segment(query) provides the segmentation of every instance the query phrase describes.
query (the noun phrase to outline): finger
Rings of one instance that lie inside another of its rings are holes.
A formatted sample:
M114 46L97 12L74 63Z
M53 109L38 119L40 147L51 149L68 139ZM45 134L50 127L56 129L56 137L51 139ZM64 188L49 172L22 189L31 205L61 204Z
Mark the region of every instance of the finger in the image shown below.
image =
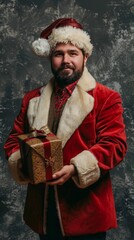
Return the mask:
M49 183L49 181L46 183L52 186L58 184L56 185L61 185L65 183L68 179L69 178L65 175L61 176L63 177L58 178L55 180L50 181Z
M62 177L65 173L63 169L61 169L61 170L57 172L52 175L53 179L56 179Z
M62 176L67 174L68 173L67 168L68 170L68 166L67 165L63 166L63 168L59 171L58 171L55 173L54 173L52 177L55 179L58 178L62 177Z

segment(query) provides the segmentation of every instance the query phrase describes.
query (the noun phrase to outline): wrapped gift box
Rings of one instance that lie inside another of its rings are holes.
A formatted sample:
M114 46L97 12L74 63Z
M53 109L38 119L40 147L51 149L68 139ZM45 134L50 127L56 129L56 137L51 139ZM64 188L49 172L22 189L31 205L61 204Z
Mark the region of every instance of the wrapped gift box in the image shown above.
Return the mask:
M20 148L22 163L22 168L25 175L31 180L33 184L36 184L50 180L52 180L52 175L63 167L62 141L55 135L51 132L49 130L46 126L44 129L40 130L35 130L30 133L26 134L19 135L18 138L20 144Z

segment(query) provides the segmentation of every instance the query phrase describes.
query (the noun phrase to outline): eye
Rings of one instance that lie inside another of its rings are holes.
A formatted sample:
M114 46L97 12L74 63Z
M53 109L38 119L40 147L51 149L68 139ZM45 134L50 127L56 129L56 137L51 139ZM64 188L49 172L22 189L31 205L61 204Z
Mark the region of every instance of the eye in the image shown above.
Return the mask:
M63 53L58 51L57 51L53 53L54 58L55 57L59 57L63 55Z
M70 56L77 56L78 54L79 53L75 51L71 51L70 54Z

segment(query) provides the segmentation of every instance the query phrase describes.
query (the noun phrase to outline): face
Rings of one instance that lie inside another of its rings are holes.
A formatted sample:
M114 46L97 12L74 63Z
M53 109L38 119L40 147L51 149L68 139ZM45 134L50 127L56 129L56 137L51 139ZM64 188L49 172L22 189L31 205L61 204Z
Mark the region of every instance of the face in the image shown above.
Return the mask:
M67 44L59 43L55 48L52 53L51 56L51 66L53 74L55 78L55 79L59 85L59 86L64 87L79 79L81 76L83 72L84 66L86 62L88 57L84 55L82 51L80 49L73 45L69 43Z

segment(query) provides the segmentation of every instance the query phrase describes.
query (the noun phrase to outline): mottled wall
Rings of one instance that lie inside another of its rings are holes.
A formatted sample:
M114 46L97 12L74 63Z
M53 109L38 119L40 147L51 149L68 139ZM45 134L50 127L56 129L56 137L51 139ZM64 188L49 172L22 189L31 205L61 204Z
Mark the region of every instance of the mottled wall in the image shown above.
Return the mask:
M35 88L47 82L51 75L49 64L46 60L38 58L31 52L31 42L39 36L40 31L58 17L73 17L80 21L90 34L94 45L94 52L88 63L89 70L98 81L118 91L122 95L124 108L124 116L128 140L128 152L123 162L115 169L111 173L115 198L119 228L115 230L109 230L107 240L132 240L134 236L133 226L133 221L134 211L133 206L134 192L132 175L134 152L134 101L133 97L134 91L134 81L132 77L133 65L132 40L132 33L133 27L132 17L134 9L133 0L37 0L0 0L1 20L1 63L0 68L1 72L0 89L0 142L1 146L0 157L0 239L15 240L35 240L39 237L29 229L24 223L22 218L24 202L26 191L25 187L19 186L12 180L7 167L7 163L4 157L3 144L11 128L14 118L18 112L23 94L28 90Z

